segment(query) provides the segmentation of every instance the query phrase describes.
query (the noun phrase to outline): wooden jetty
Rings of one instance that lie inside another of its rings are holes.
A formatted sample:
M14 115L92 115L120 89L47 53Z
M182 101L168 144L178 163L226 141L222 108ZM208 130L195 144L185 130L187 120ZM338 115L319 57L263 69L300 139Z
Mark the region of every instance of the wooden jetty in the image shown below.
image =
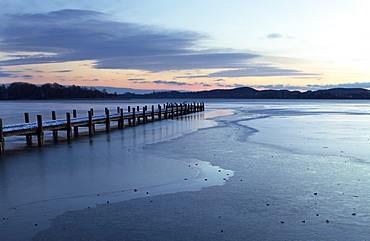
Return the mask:
M124 111L123 108L117 107L117 112L112 114L110 112L108 108L105 108L105 114L101 115L94 115L94 110L90 109L87 116L81 117L77 117L77 111L73 109L72 116L70 112L66 112L66 118L60 119L56 119L56 112L52 110L52 120L43 121L42 115L37 115L37 122L30 122L29 116L28 112L24 114L25 119L25 123L10 124L4 125L2 120L0 117L0 155L5 155L5 137L17 136L22 135L26 136L27 145L32 143L32 136L37 136L37 142L39 147L44 146L44 131L52 131L54 139L58 137L58 131L66 131L68 140L72 140L72 132L78 135L78 127L88 127L90 137L95 133L95 124L105 124L106 131L109 132L111 128L111 122L116 120L119 129L123 129L126 126L135 126L138 124L145 124L150 121L153 122L153 121L171 118L205 110L204 103L192 103L180 103L182 104L173 103L161 105L155 106L153 104L149 110L147 106L140 108L139 106L131 108L129 105L127 111Z

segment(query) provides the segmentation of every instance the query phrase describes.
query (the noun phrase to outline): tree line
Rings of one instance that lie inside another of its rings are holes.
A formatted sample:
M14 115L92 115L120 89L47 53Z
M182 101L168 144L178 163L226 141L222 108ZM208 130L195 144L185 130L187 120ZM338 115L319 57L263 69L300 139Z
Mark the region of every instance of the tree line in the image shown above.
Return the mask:
M255 99L370 99L370 90L359 88L338 88L323 90L300 92L301 91L278 90L258 90L248 87L244 87L232 89L217 89L205 91L188 92L170 91L155 92L147 94L138 94L127 92L123 94L109 93L105 90L101 91L91 87L87 88L74 85L70 86L63 86L57 83L49 83L39 86L24 82L15 82L9 85L4 85L0 86L0 100L35 100L58 99L84 99L113 98L128 99L167 98L184 98L188 99L205 98L224 98Z
M32 100L55 99L96 98L113 98L117 97L117 94L110 94L105 91L101 91L94 88L90 88L82 87L74 85L70 86L64 86L57 83L49 83L38 86L37 85L24 82L15 82L7 86L3 85L0 86L0 100Z

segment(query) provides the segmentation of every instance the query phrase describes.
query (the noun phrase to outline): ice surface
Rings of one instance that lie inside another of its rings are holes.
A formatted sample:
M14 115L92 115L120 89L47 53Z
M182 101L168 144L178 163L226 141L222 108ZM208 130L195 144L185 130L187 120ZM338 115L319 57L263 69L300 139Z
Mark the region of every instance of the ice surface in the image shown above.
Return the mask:
M370 220L369 194L370 172L367 143L367 119L369 115L369 101L279 101L242 101L206 102L206 107L225 113L222 109L229 105L235 114L215 116L216 126L207 125L195 132L188 132L186 126L202 120L194 119L170 125L153 135L149 133L154 130L144 131L132 127L132 139L101 136L94 140L91 148L87 140L61 149L67 153L77 148L83 148L79 158L83 160L81 164L74 159L61 166L68 184L69 175L77 181L79 175L84 174L81 178L87 178L86 172L99 173L98 169L104 168L100 181L111 178L123 182L119 171L114 176L107 176L107 169L116 170L119 164L107 162L119 158L120 154L137 155L148 154L143 160L148 169L159 171L158 179L152 178L157 182L162 180L162 174L176 179L179 173L180 180L172 185L160 185L159 190L152 186L138 188L137 192L132 191L127 201L120 201L122 188L113 181L113 192L88 198L78 197L78 201L84 208L67 208L68 212L54 218L50 227L42 223L35 228L31 213L24 224L32 231L40 231L33 240L52 240L57 238L61 240L367 240L370 234L368 227ZM39 181L35 186L45 185L43 180L51 180L44 173L48 158L38 163L40 172L35 172ZM140 146L142 151L130 154L128 150L134 147L123 143L129 139L133 145ZM103 143L103 149L109 147L112 153L104 153L100 149L94 150L96 142ZM11 218L18 217L14 211L0 226L5 227L11 223ZM54 200L52 207L58 206L65 207L64 199ZM84 157L89 151L98 157L89 165L89 156ZM54 217L41 207L43 203L38 202L40 214ZM137 164L128 166L127 173L140 169ZM199 171L198 179L188 183L195 172ZM126 148L116 152L115 144ZM90 181L99 188L94 176ZM107 190L109 186L103 185L100 190ZM64 213L63 209L51 213ZM176 135L180 131L186 135ZM155 168L158 163L162 168ZM140 179L133 182L140 183Z
M24 153L17 153L2 157L0 164L0 229L1 237L7 240L27 240L41 230L48 227L50 219L68 210L76 210L95 206L100 203L112 203L133 198L190 190L199 190L203 187L215 185L223 185L234 173L193 158L170 158L157 155L142 149L146 144L167 141L202 127L212 126L214 122L204 120L204 112L191 115L180 117L173 120L165 120L122 130L117 130L90 138L83 137L66 145L47 146L41 149L32 149ZM209 180L203 181L206 174Z

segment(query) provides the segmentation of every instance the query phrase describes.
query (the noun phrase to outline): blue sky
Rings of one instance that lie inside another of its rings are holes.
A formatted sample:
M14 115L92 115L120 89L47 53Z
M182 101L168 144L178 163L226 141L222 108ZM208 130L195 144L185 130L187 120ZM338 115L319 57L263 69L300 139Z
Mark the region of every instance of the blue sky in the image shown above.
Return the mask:
M65 85L106 86L140 89L175 89L198 90L247 86L258 88L307 90L334 87L369 87L370 41L369 12L370 2L363 0L308 1L298 0L236 0L180 1L176 0L80 1L64 1L2 0L0 4L0 83L23 81L38 84L54 82Z

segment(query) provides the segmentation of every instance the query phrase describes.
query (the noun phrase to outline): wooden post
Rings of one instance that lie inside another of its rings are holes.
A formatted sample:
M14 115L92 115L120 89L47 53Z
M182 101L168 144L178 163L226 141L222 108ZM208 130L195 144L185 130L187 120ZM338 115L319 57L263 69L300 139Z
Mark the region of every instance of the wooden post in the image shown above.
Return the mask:
M176 116L179 116L179 107L177 103L176 104Z
M168 119L168 105L166 105L165 108L164 118L167 119Z
M148 110L148 107L146 106L143 108L145 109L144 122L145 123L149 122L148 121L148 116L146 115Z
M120 108L120 115L119 128L122 129L124 128L124 115L123 108Z
M72 130L71 119L71 115L68 111L66 114L67 124L66 128L67 136L67 140L71 140L72 138Z
M155 109L154 111L154 105L152 105L152 111L151 115L152 121L153 123L155 121L155 117L154 113Z
M136 120L135 117L136 119L135 114L135 108L132 108L132 126L136 126Z
M52 131L53 135L53 139L56 140L57 140L58 136L58 131L56 130L54 130ZM56 120L57 119L56 116L56 111L52 111L52 120Z
M0 119L0 155L4 155L5 153L5 141L3 131L3 122L1 117Z
M37 130L38 146L40 147L44 145L44 135L42 123L42 115L37 115Z
M90 108L91 114L91 116L94 116L94 109L92 108ZM92 125L93 131L94 134L95 132L95 124Z
M30 145L31 143L32 145L32 134L27 134L26 137L26 143ZM25 123L29 123L30 122L29 113L24 113L25 121Z
M88 111L88 122L89 136L93 136L91 135L94 134L94 125L92 119L92 112L90 111Z
M146 124L147 123L146 114L146 109L144 106L142 113L143 111L143 124Z
M159 104L158 106L159 111L158 114L158 119L161 120L162 118L161 106Z
M171 118L174 119L174 113L175 115L174 107L173 103L171 103Z
M140 124L139 109L139 107L137 107L136 112L137 110L136 116L137 114L137 124Z
M78 136L78 126L74 126L73 129L75 135ZM77 118L77 110L73 110L73 118Z
M128 113L132 112L131 111L131 107L129 105L128 107ZM131 119L128 119L128 125L131 126Z
M110 118L109 109L107 108L105 108L106 120L106 131L109 132L110 130Z

